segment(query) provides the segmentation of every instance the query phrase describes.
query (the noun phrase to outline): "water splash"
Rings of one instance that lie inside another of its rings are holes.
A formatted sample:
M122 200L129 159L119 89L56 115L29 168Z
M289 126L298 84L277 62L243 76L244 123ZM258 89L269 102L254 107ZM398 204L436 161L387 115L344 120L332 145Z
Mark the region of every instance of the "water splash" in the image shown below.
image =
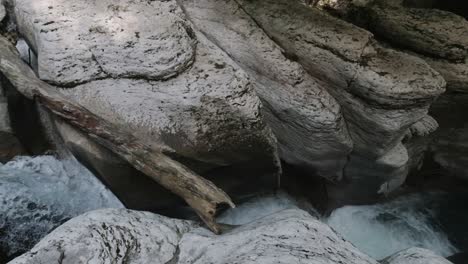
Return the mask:
M110 207L117 208L124 207L116 197L85 168L72 157L60 160L52 156L39 156L37 157L17 157L12 161L0 166L0 248L8 256L16 255L29 249L40 239L66 220L90 210Z
M437 208L435 201L441 198L439 194L419 194L399 198L388 203L366 206L347 206L337 209L325 221L346 239L351 242L359 249L374 258L381 259L386 257L398 251L414 246L428 249L443 256L448 256L458 252L449 240L447 236L442 230L437 219Z
M275 194L259 196L239 205L235 208L228 210L219 216L217 220L220 223L232 225L241 225L246 224L267 216L286 209L301 208L307 211L314 216L318 216L318 214L312 206L303 202L298 201L292 197L283 192Z

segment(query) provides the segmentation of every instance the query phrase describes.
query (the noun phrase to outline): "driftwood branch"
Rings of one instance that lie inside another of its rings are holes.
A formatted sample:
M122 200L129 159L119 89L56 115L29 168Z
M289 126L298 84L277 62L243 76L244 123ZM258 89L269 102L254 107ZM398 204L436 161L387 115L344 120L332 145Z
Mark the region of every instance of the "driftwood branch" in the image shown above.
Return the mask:
M54 87L38 79L33 71L20 58L16 50L4 37L0 35L0 71L22 95L30 99L35 100L55 114L84 132L98 143L109 149L164 187L181 197L192 207L211 230L216 233L222 232L215 221L215 216L221 206L235 206L227 194L217 187L211 182L201 177L183 165L163 154L160 150L150 148L140 140L124 129L116 126L97 116L65 96Z

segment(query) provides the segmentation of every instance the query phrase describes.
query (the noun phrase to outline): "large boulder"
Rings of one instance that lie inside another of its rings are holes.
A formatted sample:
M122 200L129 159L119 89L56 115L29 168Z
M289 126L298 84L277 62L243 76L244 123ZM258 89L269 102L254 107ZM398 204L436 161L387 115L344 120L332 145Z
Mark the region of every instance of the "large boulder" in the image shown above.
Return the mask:
M376 198L380 190L394 189L403 182L407 172L405 168L410 159L401 143L409 128L418 121L426 117L430 105L444 90L445 80L422 59L384 47L376 42L371 33L313 8L308 8L295 1L272 1L239 1L242 7L273 40L291 57L296 59L312 77L316 79L341 105L347 127L354 144L353 151L344 170L347 179L342 183L331 186L332 190L338 188L336 199L344 201L353 197L344 198L340 189L349 188L356 194L363 189L358 182L366 182L367 195L361 195L362 201L368 200L369 196ZM362 170L371 172L365 177L360 174ZM379 171L381 175L374 177L373 171Z
M130 211L123 209L107 209L84 214L69 221L55 230L38 243L32 250L13 260L10 264L31 263L110 263L170 263L179 251L178 244L182 235L192 228L193 224L182 220L175 220L145 212Z
M280 263L289 264L293 263L328 264L348 263L359 264L377 264L377 262L359 251L350 243L345 241L330 228L304 211L296 209L283 210L229 231L222 235L215 235L206 229L196 226L193 222L171 219L148 213L118 209L110 209L90 212L71 220L55 230L41 241L29 252L13 260L9 264L32 263L111 263L123 261L127 263L188 263L192 264L217 263Z
M243 174L255 180L266 175L265 185L270 189L276 187L279 164L275 137L263 119L261 102L245 72L220 49L193 28L176 1L132 1L128 0L114 1L51 1L15 0L13 4L19 31L38 55L38 74L40 78L59 87L61 91L97 115L121 127L125 127L150 145L156 145L169 155L202 174L210 175L221 169L230 168L243 169ZM95 153L82 148L79 156L92 157ZM62 135L67 143L75 134L67 135L62 128ZM151 199L138 202L150 208ZM143 183L140 190L145 193L151 192L151 188L145 188ZM116 180L120 187L125 185L125 181ZM130 204L138 201L127 199Z
M180 2L191 22L212 41L227 53L246 71L253 82L255 90L264 103L265 107L265 117L278 139L281 158L291 164L312 168L320 175L329 179L337 179L341 178L342 171L352 147L352 143L347 131L340 106L336 101L326 90L324 86L314 79L296 62L275 43L269 37L255 22L250 16L240 9L236 1L228 0L220 1L208 0L196 1L186 0Z
M435 254L435 253L429 250L421 248L410 248L399 252L381 261L382 264L441 264L451 264L451 262L444 258Z

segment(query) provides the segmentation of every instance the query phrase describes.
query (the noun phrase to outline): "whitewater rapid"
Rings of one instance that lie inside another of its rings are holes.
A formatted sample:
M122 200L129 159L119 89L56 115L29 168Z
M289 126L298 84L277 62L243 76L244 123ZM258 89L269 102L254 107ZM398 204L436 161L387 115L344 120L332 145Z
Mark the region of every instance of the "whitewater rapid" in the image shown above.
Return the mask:
M38 156L36 157L17 157L13 160L3 165L0 162L0 250L2 254L9 256L18 254L27 250L56 227L71 218L91 210L102 208L119 208L123 207L119 200L90 172L71 156L60 160L53 156Z
M443 256L449 256L457 252L456 248L449 240L447 236L438 225L436 212L431 207L432 201L445 198L435 194L417 194L408 196L386 203L368 206L348 206L337 209L328 217L320 219L329 225L338 233L353 244L361 251L376 259L382 259L401 250L412 247L422 247L433 251ZM290 196L283 193L275 195L260 196L225 212L218 218L218 222L233 225L245 224L285 209L298 208L304 209L304 203L300 203ZM307 209L312 215L319 218L318 212Z
M438 220L439 219L437 201L444 198L443 194L412 194L386 203L373 205L361 206L345 206L334 211L325 221L329 225L346 239L351 242L359 249L376 259L382 259L398 251L411 247L419 247L429 249L442 256L446 257L452 255L458 251L445 234Z

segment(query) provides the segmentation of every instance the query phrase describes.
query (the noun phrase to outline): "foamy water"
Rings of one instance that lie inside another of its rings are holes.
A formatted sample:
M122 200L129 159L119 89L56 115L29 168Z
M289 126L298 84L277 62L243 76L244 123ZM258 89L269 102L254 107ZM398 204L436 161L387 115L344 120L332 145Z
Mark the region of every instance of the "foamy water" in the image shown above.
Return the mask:
M0 167L0 249L9 256L29 249L41 238L63 222L73 217L88 211L101 208L119 208L123 206L117 198L92 174L72 157L60 160L52 156L40 156L36 157L18 157Z
M358 248L365 253L376 259L382 259L398 251L411 247L419 247L429 249L443 256L450 256L458 251L452 244L437 222L435 208L431 208L431 201L437 194L427 195L412 195L400 198L389 203L366 206L347 206L337 209L325 221L346 239L351 242Z

